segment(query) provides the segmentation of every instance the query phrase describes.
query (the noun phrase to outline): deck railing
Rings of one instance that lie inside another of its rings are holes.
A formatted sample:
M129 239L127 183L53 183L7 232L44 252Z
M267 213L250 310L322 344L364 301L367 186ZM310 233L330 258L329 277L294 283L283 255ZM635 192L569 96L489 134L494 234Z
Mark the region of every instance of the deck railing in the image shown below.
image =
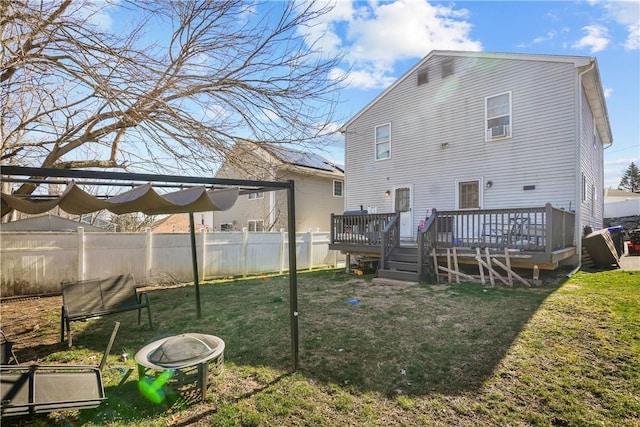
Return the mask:
M454 247L475 247L504 248L548 252L574 245L574 237L575 213L555 208L548 204L544 207L458 211L435 211L435 247L441 248Z
M437 248L460 247L484 247L500 249L506 248L530 251L550 252L575 245L575 213L555 208L548 204L542 207L499 209L433 211L427 221L429 246ZM389 246L383 235L384 228L389 225L396 214L391 212L383 214L331 215L331 244L354 245ZM417 238L419 245L427 236L418 232Z
M400 214L396 213L387 223L383 230L381 245L380 262L380 268L382 269L386 268L387 259L393 248L399 246L400 242Z
M349 244L358 245L380 245L382 241L382 234L386 226L396 214L394 213L384 213L382 214L343 214L341 215L331 214L331 243Z

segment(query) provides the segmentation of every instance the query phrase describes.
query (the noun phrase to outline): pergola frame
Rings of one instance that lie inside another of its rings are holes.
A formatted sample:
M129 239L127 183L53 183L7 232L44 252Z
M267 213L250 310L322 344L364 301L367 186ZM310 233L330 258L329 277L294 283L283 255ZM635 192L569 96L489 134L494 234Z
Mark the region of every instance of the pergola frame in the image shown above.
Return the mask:
M287 190L287 208L289 251L289 299L292 363L293 371L297 371L299 360L298 319L297 294L297 273L295 223L295 201L294 180L289 180L285 182L271 181L229 179L171 175L132 173L101 171L25 167L15 166L1 166L0 173L3 182L13 182L39 184L54 184L74 182L78 185L111 186L131 186L142 183L148 183L155 187L174 187L205 186L211 189L219 189L231 187L239 187L239 195L283 190ZM189 212L193 270L196 293L197 317L201 317L200 297L194 221L193 212ZM44 196L32 195L25 195L25 197L36 199Z

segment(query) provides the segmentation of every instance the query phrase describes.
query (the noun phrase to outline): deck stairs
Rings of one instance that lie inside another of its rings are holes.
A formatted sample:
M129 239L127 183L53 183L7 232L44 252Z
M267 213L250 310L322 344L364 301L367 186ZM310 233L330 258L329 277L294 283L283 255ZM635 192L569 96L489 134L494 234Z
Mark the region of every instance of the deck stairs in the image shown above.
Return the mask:
M418 272L418 259L417 248L415 245L411 246L406 246L404 245L393 248L390 253L384 269L380 268L378 270L377 277L380 278L415 282L419 281Z

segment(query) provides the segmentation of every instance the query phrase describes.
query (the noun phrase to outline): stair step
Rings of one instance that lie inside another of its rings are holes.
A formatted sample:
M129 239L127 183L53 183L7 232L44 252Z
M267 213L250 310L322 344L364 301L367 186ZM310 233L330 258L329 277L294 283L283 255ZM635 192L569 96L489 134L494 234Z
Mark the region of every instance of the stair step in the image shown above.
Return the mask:
M385 262L385 269L392 270L397 270L414 272L418 272L418 264L415 262L401 262L393 260Z
M377 277L382 278L414 282L419 281L418 276L416 272L403 271L395 270L388 270L378 270Z
M391 261L406 262L416 263L417 261L417 254L392 254L387 258Z
M415 247L410 247L396 246L398 247L394 247L391 251L391 254L417 254L417 248Z

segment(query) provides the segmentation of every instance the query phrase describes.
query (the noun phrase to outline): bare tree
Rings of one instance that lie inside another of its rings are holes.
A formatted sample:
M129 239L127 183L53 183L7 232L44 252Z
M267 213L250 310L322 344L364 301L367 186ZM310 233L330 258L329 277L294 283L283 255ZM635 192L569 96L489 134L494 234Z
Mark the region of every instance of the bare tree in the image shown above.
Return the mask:
M331 8L311 2L272 2L169 0L102 3L98 6L91 0L59 1L6 0L0 6L0 30L2 34L2 52L0 58L0 130L2 143L0 155L3 164L57 168L118 168L130 170L212 173L221 160L230 154L234 141L239 138L249 138L264 144L314 145L333 128L337 88L343 83L331 75L341 58L323 54L310 36L312 28ZM101 26L99 18L113 16L117 25ZM30 194L34 186L23 186L15 192ZM242 166L243 160L226 158Z
M116 231L121 232L140 232L151 226L156 221L156 217L138 213L128 213L130 214L111 215L110 219L110 223L116 226Z

